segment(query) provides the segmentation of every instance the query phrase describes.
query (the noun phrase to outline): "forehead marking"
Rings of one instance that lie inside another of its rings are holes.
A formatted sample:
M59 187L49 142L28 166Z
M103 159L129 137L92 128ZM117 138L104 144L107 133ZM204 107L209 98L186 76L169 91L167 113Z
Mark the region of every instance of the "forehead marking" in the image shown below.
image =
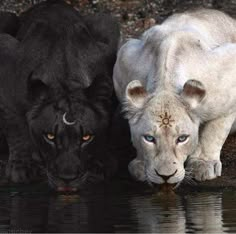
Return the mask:
M169 104L168 102L166 103L165 104L161 106L161 112L163 113L158 116L160 118L156 121L160 123L159 127L161 128L162 127L166 128L168 127L172 127L172 123L176 121L172 118L172 117L169 110Z
M75 121L69 122L66 118L66 113L67 115L66 111L63 115L62 119L65 124L68 125L73 125L77 122Z
M156 103L156 108L155 108L151 110L152 114L153 114L159 118L156 120L159 124L159 126L160 128L165 127L163 128L167 129L167 127L172 127L172 123L176 122L175 121L170 113L170 105L169 101L165 101L167 102L160 103ZM161 113L161 114L158 113L162 112Z
M171 118L173 117L166 112L164 112L164 114L159 115L159 117L160 119L156 121L160 123L159 127L163 127L167 128L168 127L172 127L172 124L170 124L174 122L174 119Z

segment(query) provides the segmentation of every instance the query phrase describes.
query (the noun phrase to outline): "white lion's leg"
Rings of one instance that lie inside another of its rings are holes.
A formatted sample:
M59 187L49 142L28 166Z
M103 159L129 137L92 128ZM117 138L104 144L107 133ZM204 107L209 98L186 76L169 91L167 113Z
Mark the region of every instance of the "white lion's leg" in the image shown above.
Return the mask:
M222 165L220 159L220 155L222 147L228 135L235 120L236 114L234 113L226 117L223 117L207 122L200 133L198 150L197 148L196 152L192 155L191 155L187 165L187 168L191 170L194 178L197 180L201 181L213 179L221 175Z

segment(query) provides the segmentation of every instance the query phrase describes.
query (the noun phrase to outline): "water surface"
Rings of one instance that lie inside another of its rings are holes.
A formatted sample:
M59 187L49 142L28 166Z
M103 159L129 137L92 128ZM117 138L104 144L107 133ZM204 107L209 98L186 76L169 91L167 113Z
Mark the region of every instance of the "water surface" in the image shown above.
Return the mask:
M13 189L2 189L0 196L1 203L0 208L0 232L110 232L136 232L149 233L153 232L158 233L221 233L236 232L236 191L212 192L190 192L173 196L154 194L150 188L144 186L142 189L137 190L125 182L114 182L111 186L101 186L95 187L87 192L83 192L76 194L56 194L41 188Z

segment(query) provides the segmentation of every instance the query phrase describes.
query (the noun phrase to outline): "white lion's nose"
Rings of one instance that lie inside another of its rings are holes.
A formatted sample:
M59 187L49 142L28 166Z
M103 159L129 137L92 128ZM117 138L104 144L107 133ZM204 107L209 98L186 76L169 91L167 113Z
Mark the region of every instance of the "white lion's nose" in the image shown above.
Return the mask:
M173 174L169 175L167 175L159 174L157 170L155 169L156 174L160 177L166 182L170 179L168 178L170 178L176 174L177 172L177 168L176 170Z

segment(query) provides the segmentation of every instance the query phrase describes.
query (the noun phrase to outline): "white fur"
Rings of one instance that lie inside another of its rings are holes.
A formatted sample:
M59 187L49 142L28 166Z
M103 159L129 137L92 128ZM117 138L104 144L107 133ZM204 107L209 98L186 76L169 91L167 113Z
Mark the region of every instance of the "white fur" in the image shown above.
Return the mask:
M201 180L212 179L221 175L220 151L230 131L235 130L236 106L236 43L236 23L232 18L219 11L206 9L193 12L188 12L171 16L161 25L155 26L144 33L141 39L132 39L122 46L118 54L113 77L116 93L119 99L123 103L129 119L132 141L137 150L137 158L129 165L129 170L137 179L149 181L160 184L165 182L163 178L157 175L156 171L160 174L167 176L177 171L175 175L169 178L166 182L171 183L178 183L182 181L185 175L184 162L188 159L188 169L196 179ZM135 87L135 83L142 86L146 91L147 95L139 96L132 95L128 91ZM170 126L160 126L165 113L174 120ZM154 136L156 140L155 145L143 141L143 136L148 134ZM189 135L189 140L182 144L177 144L175 139L184 134ZM193 93L189 92L188 88L184 89L184 85L191 88ZM128 84L132 82L132 88Z

